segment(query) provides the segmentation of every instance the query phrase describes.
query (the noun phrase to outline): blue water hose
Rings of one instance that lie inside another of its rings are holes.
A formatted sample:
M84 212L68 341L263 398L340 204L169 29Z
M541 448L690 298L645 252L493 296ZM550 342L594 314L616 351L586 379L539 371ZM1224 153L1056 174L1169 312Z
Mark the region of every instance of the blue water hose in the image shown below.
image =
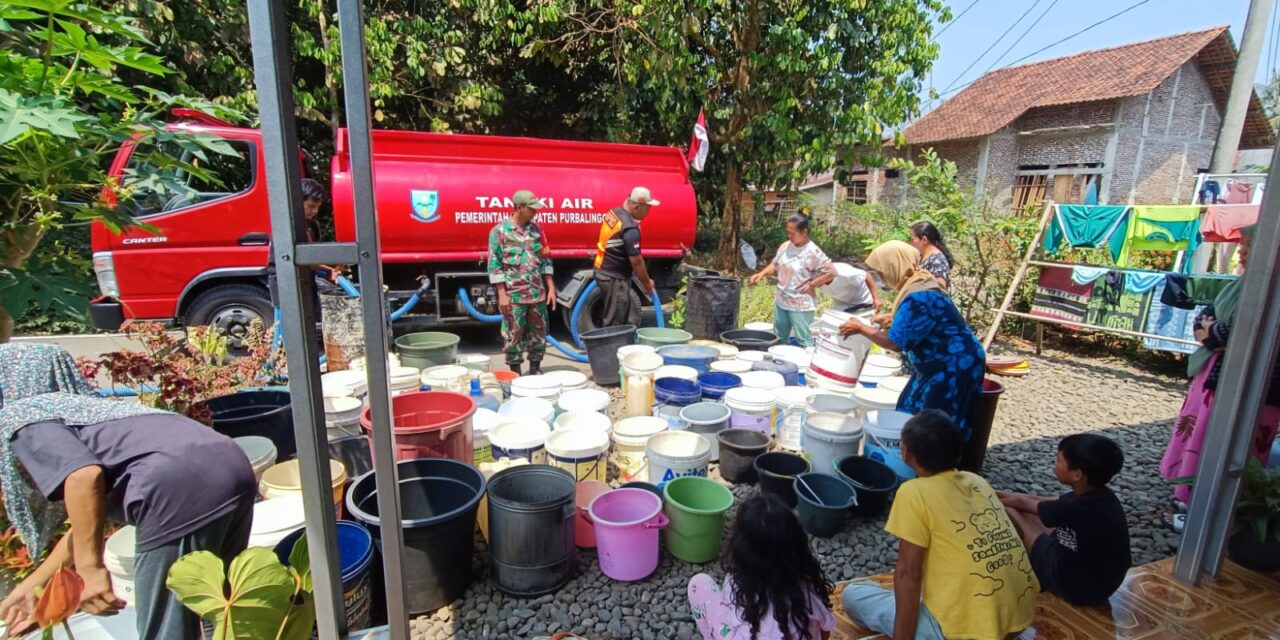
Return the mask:
M597 284L593 277L578 297L570 315L570 335L576 345L585 351L585 345L581 339L578 327L578 319L582 308L590 294L597 288Z
M655 288L652 292L651 298L655 311L656 326L659 328L665 328L664 316L659 297Z
M352 297L360 297L359 290L345 276L339 275L336 279L336 283L349 295Z
M484 314L474 307L465 289L459 288L458 297L467 313L474 319L482 322L491 323L501 322L503 316L492 314ZM584 363L590 362L587 355L561 343L552 336L546 335L547 342L560 351L567 357L577 362ZM575 306L575 310L579 307Z

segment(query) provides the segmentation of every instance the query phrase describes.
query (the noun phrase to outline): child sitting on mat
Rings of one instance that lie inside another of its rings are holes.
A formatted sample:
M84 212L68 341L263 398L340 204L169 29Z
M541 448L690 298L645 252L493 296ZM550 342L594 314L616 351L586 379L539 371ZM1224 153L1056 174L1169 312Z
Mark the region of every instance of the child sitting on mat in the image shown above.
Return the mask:
M1042 588L1077 606L1103 605L1123 582L1131 563L1129 535L1124 510L1116 495L1105 485L1122 469L1124 457L1120 446L1110 438L1094 434L1077 434L1064 438L1059 444L1054 469L1057 480L1072 490L1056 497L1041 497L1024 494L997 492L1008 513L1019 530Z
M726 576L722 586L705 573L696 574L689 582L688 595L697 628L703 640L826 640L836 623L827 601L833 585L826 577L809 547L809 540L792 511L781 499L771 494L762 494L746 502L740 507L730 541Z
M963 444L960 428L943 412L929 408L908 420L901 431L901 453L904 461L917 473L917 478L906 481L897 491L885 529L900 540L892 592L874 583L853 583L844 589L841 602L852 617L871 630L899 639L940 640L947 638L998 640L1026 629L1032 622L1039 585L1015 530L990 485L980 476L955 469Z

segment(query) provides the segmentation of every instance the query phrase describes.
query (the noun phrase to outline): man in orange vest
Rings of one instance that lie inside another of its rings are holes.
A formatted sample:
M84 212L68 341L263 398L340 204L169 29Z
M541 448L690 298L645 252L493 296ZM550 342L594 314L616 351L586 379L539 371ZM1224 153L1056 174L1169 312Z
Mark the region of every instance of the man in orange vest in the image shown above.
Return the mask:
M641 254L641 237L638 225L648 214L650 208L660 204L645 187L636 186L622 206L616 207L606 214L600 229L594 266L594 277L598 287L603 293L605 306L602 326L613 326L625 324L639 324L640 309L633 304L630 281L633 274L638 280L642 289L652 298L655 289Z

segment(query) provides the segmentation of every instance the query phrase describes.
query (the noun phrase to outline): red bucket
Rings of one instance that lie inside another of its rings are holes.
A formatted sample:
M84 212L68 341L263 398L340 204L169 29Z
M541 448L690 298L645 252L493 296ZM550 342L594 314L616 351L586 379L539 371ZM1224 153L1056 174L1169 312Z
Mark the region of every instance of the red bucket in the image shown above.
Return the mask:
M473 434L472 419L476 406L470 396L445 391L409 392L391 399L397 461L421 458L447 458L470 464L473 460ZM371 408L365 408L361 415L361 427L372 443Z

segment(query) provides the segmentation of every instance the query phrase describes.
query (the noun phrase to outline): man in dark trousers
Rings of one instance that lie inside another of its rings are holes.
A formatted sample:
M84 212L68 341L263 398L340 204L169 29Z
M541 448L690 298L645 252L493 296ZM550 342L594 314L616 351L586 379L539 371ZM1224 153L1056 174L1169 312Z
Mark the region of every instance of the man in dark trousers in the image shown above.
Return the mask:
M604 297L605 305L602 326L613 326L627 324L638 324L640 309L634 308L630 288L630 281L633 275L638 279L642 289L652 298L655 288L641 255L641 236L638 224L648 215L650 208L660 204L645 187L636 186L626 201L606 214L600 229L594 266L594 278Z

